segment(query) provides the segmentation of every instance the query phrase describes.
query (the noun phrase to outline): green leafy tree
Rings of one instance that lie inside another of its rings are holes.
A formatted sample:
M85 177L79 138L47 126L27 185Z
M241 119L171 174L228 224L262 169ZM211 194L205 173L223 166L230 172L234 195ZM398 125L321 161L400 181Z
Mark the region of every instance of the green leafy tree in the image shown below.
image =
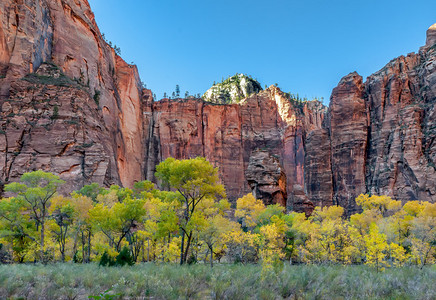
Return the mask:
M23 174L20 179L20 182L11 183L5 186L6 191L17 194L16 200L21 203L23 207L27 209L32 218L35 222L37 229L40 233L40 240L39 238L41 256L44 252L45 240L45 227L47 219L49 215L50 200L56 195L57 190L64 182L57 177L59 176L39 170L32 172Z
M26 212L28 210L23 210L22 204L15 198L0 199L0 237L7 241L12 248L15 260L21 263L24 261L32 245L37 244L37 240L38 232L37 233L35 222L31 220Z
M127 198L121 203L116 203L110 207L102 203L98 204L88 212L96 229L100 230L109 240L111 246L118 252L121 250L122 242L126 237L130 241L131 241L138 225L141 224L146 213L145 206L145 200L139 199L133 199Z
M130 266L134 264L135 262L130 250L128 247L124 246L116 258L115 264L121 266L128 265Z
M100 187L98 183L91 183L93 184L83 186L80 190L76 192L78 194L89 197L90 198L95 202L97 201L97 196L104 191L104 188Z
M71 203L71 199L65 198L61 196L57 196L59 197L54 197L53 202L50 208L51 217L55 222L54 226L51 226L51 231L59 245L59 249L61 256L62 263L65 262L66 244L68 234L70 226L73 224L74 218L75 213L73 205Z
M157 178L161 180L163 185L178 192L181 196L181 207L179 211L179 226L182 238L181 243L180 264L186 263L194 232L199 222L203 220L199 209L200 204L208 199L214 201L221 197L225 197L225 190L223 185L219 183L218 170L211 165L205 158L199 157L194 159L182 160L177 160L173 158L169 158L158 165L156 174Z

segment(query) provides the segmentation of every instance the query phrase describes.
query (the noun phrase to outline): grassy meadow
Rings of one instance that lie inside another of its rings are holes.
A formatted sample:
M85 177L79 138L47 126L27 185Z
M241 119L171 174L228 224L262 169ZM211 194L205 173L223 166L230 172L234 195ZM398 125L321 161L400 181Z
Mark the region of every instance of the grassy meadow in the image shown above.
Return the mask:
M0 265L0 299L90 299L123 299L436 299L436 267L431 266L420 269L416 267L405 267L388 269L382 272L377 272L372 268L363 265L355 266L327 265L285 265L282 271L261 277L261 266L256 264L246 265L215 265L212 270L208 265L201 264L180 266L175 264L159 264L149 263L126 267L100 267L96 264L59 264L44 265L19 264L9 265Z

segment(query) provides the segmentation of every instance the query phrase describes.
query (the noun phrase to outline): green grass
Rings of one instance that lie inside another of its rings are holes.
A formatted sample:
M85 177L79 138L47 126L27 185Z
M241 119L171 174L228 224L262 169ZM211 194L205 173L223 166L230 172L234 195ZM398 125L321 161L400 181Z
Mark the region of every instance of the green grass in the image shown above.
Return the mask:
M263 279L260 277L261 265L217 265L212 270L206 265L182 266L167 264L158 265L150 263L118 268L99 267L95 264L83 265L78 264L28 265L0 265L0 299L86 299L90 296L98 296L109 290L108 295L118 295L113 299L436 299L436 267L428 267L422 270L414 267L393 268L380 273L365 266L286 266L281 273L271 275Z

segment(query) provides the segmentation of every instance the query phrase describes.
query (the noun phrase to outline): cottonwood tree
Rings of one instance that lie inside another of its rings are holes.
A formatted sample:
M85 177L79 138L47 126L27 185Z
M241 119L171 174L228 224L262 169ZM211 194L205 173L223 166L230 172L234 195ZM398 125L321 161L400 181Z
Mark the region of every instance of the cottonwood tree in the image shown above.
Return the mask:
M423 268L425 264L429 262L429 260L434 263L434 257L436 250L436 203L432 203L424 202L425 203L420 203L420 207L415 218L411 222L411 235L410 239L412 246L412 254L415 259L420 265L421 269Z
M73 205L71 203L71 199L62 196L58 196L53 198L51 207L49 209L51 216L51 218L54 222L51 223L50 230L59 246L59 250L61 257L62 262L65 262L66 246L68 234L70 228L74 221L74 217L75 213Z
M224 236L231 231L235 231L240 229L240 225L237 223L230 220L224 216L224 211L216 206L215 205L215 209L209 210L209 215L206 219L206 225L200 233L200 239L207 245L210 256L210 266L213 267L213 256L217 253L213 251L218 248L222 249L224 245L223 242ZM229 209L231 205L226 201L221 201L220 206Z
M127 198L122 203L118 202L109 207L103 203L99 203L89 211L90 220L96 229L101 231L109 240L109 244L113 247L115 251L120 252L122 247L122 241L127 238L132 241L132 235L134 235L136 227L143 222L143 219L146 213L145 206L145 200L141 199L133 199Z
M89 212L94 206L94 201L89 197L78 194L73 193L71 203L74 209L74 221L75 221L73 225L74 229L74 233L72 254L76 256L77 250L77 246L79 237L80 237L82 249L82 263L89 262L91 258L91 248L92 228L92 224L90 219ZM87 253L85 253L85 249L86 239L87 241Z
M202 219L201 211L199 209L200 204L204 201L210 200L215 201L220 197L225 197L225 190L223 185L219 183L218 173L218 169L213 167L205 158L197 157L197 158L185 160L177 160L173 158L168 158L157 166L156 171L156 177L161 181L163 185L180 194L181 205L179 211L179 226L181 237L180 264L186 264L194 232Z
M43 259L45 240L45 227L49 214L50 201L55 196L58 189L64 182L57 177L59 176L39 170L32 172L23 174L20 179L20 182L11 183L5 186L6 191L17 194L15 200L20 202L25 209L27 209L32 218L35 222L37 230L40 234L39 242L41 259Z
M371 224L369 234L364 237L366 245L366 264L370 265L375 267L377 272L380 270L384 270L384 267L388 265L387 262L387 257L388 245L386 241L386 235L380 233L377 225L374 223Z
M31 246L38 243L38 231L37 233L35 222L30 219L28 214L23 212L21 203L14 198L0 199L0 237L9 244L13 251L14 259L20 263L24 262L25 258L31 250Z

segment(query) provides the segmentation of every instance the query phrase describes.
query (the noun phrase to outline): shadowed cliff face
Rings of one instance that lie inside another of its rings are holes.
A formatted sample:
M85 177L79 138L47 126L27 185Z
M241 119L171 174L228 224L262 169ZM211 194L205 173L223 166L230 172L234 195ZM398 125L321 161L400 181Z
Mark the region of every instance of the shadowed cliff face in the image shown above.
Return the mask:
M262 193L265 203L279 203L309 215L314 206L342 205L349 214L359 210L353 199L361 193L386 194L404 201L417 199L435 202L436 186L436 49L435 26L428 28L426 45L417 53L395 59L365 81L355 72L344 77L333 91L329 109L316 101L300 104L292 102L275 86L243 99L237 104L219 105L191 99L153 101L151 91L142 89L136 67L125 63L102 38L87 0L5 0L0 3L0 194L5 183L18 180L24 172L40 169L58 174L68 182L63 191L68 192L89 183L132 185L135 181L145 179L155 180L154 173L157 164L169 156L181 159L203 155L217 167L230 199L234 201L260 184L271 193ZM261 152L267 159L259 159Z
M370 76L365 85L367 109L369 121L368 158L366 166L366 184L369 192L380 194L386 194L399 199L435 201L436 174L435 169L436 147L435 143L436 131L435 105L436 101L435 74L436 62L435 47L431 48L424 47L418 54L413 54L393 60L380 71Z
M357 208L353 197L361 193L365 193L365 164L367 140L367 121L365 103L363 96L363 92L362 77L356 73L352 73L342 79L337 87L333 90L330 105L330 132L332 161L333 191L334 195L333 200L333 204L340 205L350 212L355 212Z
M416 54L411 54L394 59L379 71L368 77L364 84L359 76L355 72L343 78L332 94L329 114L333 180L333 203L346 207L349 214L357 210L353 197L361 193L384 194L403 201L412 200L436 201L436 169L435 165L436 151L436 117L435 113L436 95L436 42L433 25L427 32L427 44Z

